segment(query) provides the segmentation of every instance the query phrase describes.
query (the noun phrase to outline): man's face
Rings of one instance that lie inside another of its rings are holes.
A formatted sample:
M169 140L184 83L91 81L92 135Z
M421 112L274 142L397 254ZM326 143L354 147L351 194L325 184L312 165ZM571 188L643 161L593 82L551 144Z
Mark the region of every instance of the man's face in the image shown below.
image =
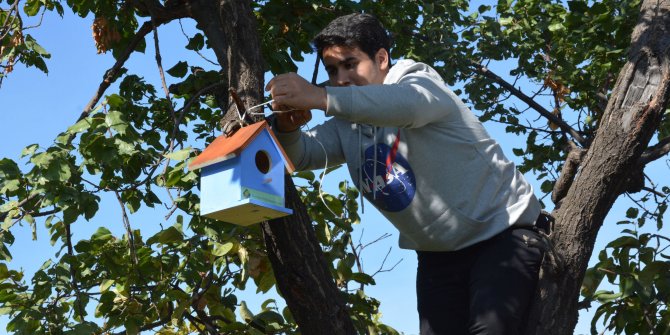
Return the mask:
M375 56L375 60L371 59L367 54L357 47L335 46L323 48L322 54L325 67L329 77L330 84L333 86L348 86L352 85L359 86L374 84L382 84L389 68L388 54L385 49L380 49Z

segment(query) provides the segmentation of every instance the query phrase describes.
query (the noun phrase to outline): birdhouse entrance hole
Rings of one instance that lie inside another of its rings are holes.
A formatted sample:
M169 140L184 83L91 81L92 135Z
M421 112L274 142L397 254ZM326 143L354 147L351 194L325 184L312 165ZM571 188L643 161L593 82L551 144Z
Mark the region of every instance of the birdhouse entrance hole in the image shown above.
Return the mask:
M264 174L267 174L270 170L271 164L271 160L269 155L266 151L262 150L260 150L256 153L255 158L255 163L258 170Z

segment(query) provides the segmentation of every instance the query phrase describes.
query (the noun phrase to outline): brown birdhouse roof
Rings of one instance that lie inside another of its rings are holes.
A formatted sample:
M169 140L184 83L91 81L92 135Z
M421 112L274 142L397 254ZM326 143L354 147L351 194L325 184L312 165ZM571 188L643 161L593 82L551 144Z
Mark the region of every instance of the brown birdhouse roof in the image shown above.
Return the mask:
M279 149L285 161L286 168L290 174L294 170L294 166L286 154L266 121L261 121L248 126L243 127L236 131L232 136L228 137L222 135L218 137L199 155L189 164L189 170L195 170L217 163L236 157L266 128Z

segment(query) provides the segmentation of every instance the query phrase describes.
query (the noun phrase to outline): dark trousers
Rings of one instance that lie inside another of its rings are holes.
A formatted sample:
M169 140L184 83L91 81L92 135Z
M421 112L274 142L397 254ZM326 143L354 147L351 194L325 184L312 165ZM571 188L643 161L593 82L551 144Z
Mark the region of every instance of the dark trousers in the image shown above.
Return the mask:
M535 291L542 255L540 250L525 243L524 237L539 239L538 233L529 228L516 228L507 230L492 238L461 250L450 252L418 252L417 293L417 302L420 321L420 331L422 335L445 334L449 335L484 334L492 335L497 334L514 335L522 333L530 301Z

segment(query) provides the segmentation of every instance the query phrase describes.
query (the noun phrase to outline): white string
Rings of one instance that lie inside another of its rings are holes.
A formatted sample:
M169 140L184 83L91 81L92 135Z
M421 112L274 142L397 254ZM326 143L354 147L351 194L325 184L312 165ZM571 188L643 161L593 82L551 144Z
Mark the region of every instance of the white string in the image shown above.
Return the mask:
M251 107L247 109L247 113L251 115L264 115L264 111L262 108L264 106L270 104L275 101L272 99L268 101ZM286 113L289 112L298 110L296 109L288 109L290 110L273 111L275 110L271 111L276 114ZM261 108L260 112L252 112L252 110L257 109L258 109Z
M323 191L322 189L327 171L328 165L328 157L327 152L324 145L315 137L312 137L321 147L324 153L325 161L325 165L319 181L318 193L319 197L324 205L333 216L337 217L341 217L338 215L328 206L323 197ZM306 129L311 132L311 130L307 124L304 125L308 128Z

